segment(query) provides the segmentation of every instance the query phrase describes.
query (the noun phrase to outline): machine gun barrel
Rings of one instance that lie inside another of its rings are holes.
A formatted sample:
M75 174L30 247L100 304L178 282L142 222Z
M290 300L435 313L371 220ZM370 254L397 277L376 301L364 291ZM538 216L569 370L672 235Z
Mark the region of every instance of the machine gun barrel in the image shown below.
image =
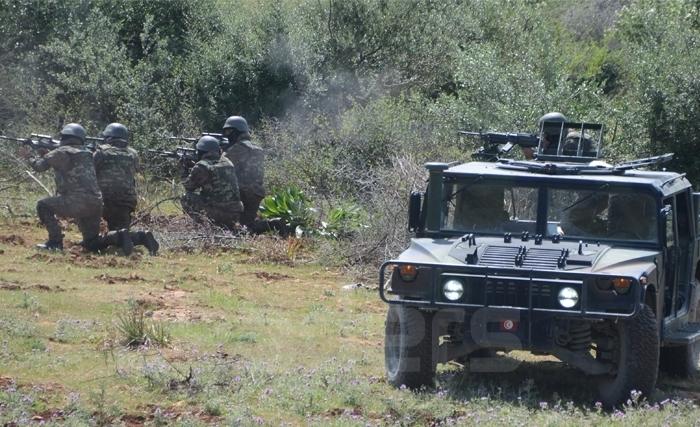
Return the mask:
M522 147L534 148L538 147L540 140L538 136L530 133L498 132L479 132L459 130L458 134L473 137L479 137L484 145L473 154L474 158L479 160L492 161L498 160L501 156L511 151L514 146L518 145Z
M462 135L471 136L478 136L485 144L495 144L502 145L509 144L518 145L524 147L538 147L540 138L537 135L528 133L502 132L483 132L461 131L461 130L457 132Z

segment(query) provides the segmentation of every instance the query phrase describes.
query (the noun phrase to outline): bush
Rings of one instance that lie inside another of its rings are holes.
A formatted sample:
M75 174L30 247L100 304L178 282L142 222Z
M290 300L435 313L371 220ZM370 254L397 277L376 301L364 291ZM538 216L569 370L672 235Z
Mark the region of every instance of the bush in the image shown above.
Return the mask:
M278 191L265 197L261 202L260 207L260 214L262 218L274 223L278 223L284 232L293 232L298 228L302 231L310 231L314 225L313 209L310 205L310 200L303 192L296 188L290 187Z
M135 304L130 303L128 308L125 312L120 314L117 319L117 329L122 335L122 344L128 347L136 348L142 346L167 346L170 341L170 332L164 323L151 320L147 318L142 308Z

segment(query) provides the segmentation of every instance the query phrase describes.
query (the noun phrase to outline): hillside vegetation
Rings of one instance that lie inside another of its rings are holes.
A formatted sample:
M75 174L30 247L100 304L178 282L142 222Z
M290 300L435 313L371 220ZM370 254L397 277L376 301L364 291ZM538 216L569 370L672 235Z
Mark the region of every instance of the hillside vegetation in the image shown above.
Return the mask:
M607 157L617 160L672 151L678 154L671 168L685 172L692 181L700 178L700 161L694 150L699 144L700 81L696 69L700 61L698 1L690 0L444 0L433 2L414 0L153 0L0 0L0 131L6 134L55 133L67 122L80 121L94 135L110 122L121 121L131 129L135 147L166 146L165 135L195 135L201 131L218 131L227 115L244 114L254 127L254 137L266 150L269 189L297 187L311 197L322 221L332 205L351 205L369 219L341 255L351 263L376 262L404 246L405 199L409 191L424 186L423 161L468 160L476 142L457 138L456 129L534 131L537 118L547 111L561 111L572 119L603 122L607 129ZM8 154L0 160L14 178L17 164ZM3 144L6 154L14 149Z

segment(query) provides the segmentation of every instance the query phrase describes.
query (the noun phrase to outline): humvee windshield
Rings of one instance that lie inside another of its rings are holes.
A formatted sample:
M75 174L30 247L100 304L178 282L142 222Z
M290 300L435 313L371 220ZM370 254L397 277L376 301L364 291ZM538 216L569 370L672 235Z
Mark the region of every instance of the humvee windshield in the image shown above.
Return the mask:
M642 192L597 191L561 188L545 188L547 236L558 234L565 238L593 240L627 240L657 242L657 208L654 198ZM500 234L508 232L516 234L526 231L533 235L537 233L539 188L535 187L473 181L465 181L446 184L444 193L443 230L450 231Z

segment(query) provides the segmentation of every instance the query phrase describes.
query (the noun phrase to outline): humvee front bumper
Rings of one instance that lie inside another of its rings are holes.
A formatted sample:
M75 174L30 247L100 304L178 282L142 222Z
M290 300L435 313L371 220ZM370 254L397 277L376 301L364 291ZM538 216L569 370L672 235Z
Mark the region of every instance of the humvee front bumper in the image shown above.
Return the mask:
M465 266L389 261L380 266L379 291L381 299L390 304L401 304L430 309L449 308L473 312L487 308L518 311L530 318L537 314L546 314L561 318L609 319L632 317L638 313L643 290L637 278L626 276L612 276L604 274L563 271L494 268L478 266ZM463 291L459 298L451 299L446 296L445 286L448 281L455 281L461 284ZM613 287L607 288L605 283L613 279L627 279L631 284L627 292L619 293ZM418 271L412 280L404 280L398 272L401 265L414 265ZM392 268L391 277L387 280L386 273L388 268ZM574 305L572 295L577 298Z

